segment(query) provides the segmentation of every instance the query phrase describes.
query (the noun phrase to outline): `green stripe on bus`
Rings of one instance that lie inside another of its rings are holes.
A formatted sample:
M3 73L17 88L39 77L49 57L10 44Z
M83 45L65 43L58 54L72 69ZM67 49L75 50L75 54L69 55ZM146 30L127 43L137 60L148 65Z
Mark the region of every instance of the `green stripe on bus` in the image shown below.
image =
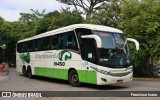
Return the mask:
M92 71L80 70L78 70L78 74L80 82L89 83L93 84L97 84L97 76L96 72Z
M35 67L34 72L35 70L35 75L47 77L51 78L55 78L59 79L68 80L68 69L64 69L52 68L39 67ZM85 83L97 84L97 76L96 72L92 71L78 70L77 70L79 78L79 81Z
M68 80L68 70L67 69L63 69L51 68L39 67L35 67L35 75L48 77L51 78L56 78L61 79Z

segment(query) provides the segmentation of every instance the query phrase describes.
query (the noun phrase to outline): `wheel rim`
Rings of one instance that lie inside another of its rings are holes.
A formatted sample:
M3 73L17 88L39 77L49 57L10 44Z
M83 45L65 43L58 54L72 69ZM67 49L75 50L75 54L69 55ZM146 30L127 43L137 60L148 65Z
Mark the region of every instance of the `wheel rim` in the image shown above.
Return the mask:
M78 76L77 75L73 75L72 78L73 83L74 82L78 82Z

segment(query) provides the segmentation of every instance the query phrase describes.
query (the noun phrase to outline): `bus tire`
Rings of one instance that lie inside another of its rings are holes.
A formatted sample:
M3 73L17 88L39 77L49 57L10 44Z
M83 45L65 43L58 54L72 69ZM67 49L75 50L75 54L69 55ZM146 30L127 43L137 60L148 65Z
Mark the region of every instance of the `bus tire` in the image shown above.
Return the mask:
M28 76L27 73L26 67L24 65L22 69L22 73L26 78Z
M32 71L30 67L28 67L27 70L28 77L31 79L33 78Z
M78 75L76 70L71 70L69 73L68 80L71 85L77 87L81 85L81 83L79 81Z

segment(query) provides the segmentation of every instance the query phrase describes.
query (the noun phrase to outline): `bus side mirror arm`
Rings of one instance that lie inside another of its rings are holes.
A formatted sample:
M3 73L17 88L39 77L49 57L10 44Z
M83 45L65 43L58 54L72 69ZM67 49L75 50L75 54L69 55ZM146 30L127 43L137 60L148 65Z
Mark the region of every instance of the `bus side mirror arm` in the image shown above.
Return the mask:
M97 48L102 48L102 42L100 37L96 35L83 35L80 37L87 39L95 39L95 40L97 44Z
M127 41L130 41L135 43L136 49L138 52L139 48L139 42L136 40L132 38L127 38Z

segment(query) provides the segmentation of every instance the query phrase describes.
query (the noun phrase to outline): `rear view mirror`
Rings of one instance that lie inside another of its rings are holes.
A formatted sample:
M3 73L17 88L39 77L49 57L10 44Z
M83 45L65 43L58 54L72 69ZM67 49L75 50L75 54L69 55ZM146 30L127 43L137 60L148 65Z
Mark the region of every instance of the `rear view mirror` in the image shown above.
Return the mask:
M139 50L139 42L136 40L132 38L127 38L127 41L130 41L135 43L136 49L137 50Z
M87 39L95 39L96 41L97 47L100 48L102 47L102 42L100 37L96 35L83 35L80 37Z

